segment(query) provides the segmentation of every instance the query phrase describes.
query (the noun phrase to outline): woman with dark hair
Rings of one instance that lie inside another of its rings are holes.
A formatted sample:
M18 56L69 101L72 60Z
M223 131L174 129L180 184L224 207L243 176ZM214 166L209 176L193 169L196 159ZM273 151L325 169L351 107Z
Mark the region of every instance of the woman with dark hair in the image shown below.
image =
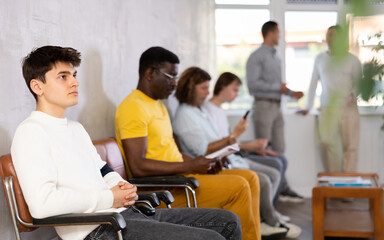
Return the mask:
M225 136L222 136L213 122L203 105L209 93L209 81L211 78L208 73L201 69L196 67L190 67L181 74L176 91L176 96L180 103L173 121L173 129L179 140L182 152L192 157L209 154L226 146L237 142L237 139L246 128L248 120L244 119L237 125L232 133ZM301 232L300 228L295 225L280 222L272 203L273 193L271 179L275 179L278 185L280 178L280 174L276 169L260 164L254 162L254 166L258 165L258 173L260 185L260 210L262 219L265 221L261 223L261 235L267 237L274 237L274 239L278 239L282 237L297 237ZM267 141L263 139L256 140L246 145L256 150L261 150L266 147ZM237 155L229 155L228 159L231 163L243 161L242 157ZM245 145L240 143L240 148ZM243 168L250 168L245 165Z
M225 112L221 107L222 104L226 102L230 103L237 97L241 84L242 84L239 78L234 73L226 72L221 74L216 82L214 89L214 94L212 98L204 103L204 107L208 110L213 121L218 128L220 133L224 136L228 135L230 130L228 120ZM285 176L285 173L288 166L288 160L282 155L269 149L254 149L250 143L244 143L241 145L242 155L251 160L249 163L255 162L275 168L280 172L281 176L280 184L274 197L274 204L276 205L279 198L284 202L286 195L297 196L296 198L291 197L289 201L302 202L302 198L295 192L289 186ZM243 124L241 119L238 124Z

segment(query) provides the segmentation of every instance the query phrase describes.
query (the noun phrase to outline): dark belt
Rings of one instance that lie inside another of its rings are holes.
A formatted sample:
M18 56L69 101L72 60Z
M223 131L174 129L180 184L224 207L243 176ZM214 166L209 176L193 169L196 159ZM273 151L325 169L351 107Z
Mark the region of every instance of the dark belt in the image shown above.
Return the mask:
M281 101L276 99L262 98L255 98L256 101L265 101L269 102L276 103L280 104Z

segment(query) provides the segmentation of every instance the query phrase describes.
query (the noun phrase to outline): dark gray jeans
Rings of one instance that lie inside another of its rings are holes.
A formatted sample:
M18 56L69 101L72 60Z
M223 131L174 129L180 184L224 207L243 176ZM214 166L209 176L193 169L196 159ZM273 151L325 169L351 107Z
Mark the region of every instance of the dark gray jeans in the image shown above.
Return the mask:
M189 208L156 209L156 214L153 216L147 216L138 211L135 207L131 207L121 213L126 221L127 227L123 234L125 240L132 240L136 239L145 240L160 239L175 240L186 239L184 240L219 239L241 239L241 226L239 218L233 213L229 211L221 209ZM85 240L102 240L117 239L117 235L110 225L100 225L85 238Z

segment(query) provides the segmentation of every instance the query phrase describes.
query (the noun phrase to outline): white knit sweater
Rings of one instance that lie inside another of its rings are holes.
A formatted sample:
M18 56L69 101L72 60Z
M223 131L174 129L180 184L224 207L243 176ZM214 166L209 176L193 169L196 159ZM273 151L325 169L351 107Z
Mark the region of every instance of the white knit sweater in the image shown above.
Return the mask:
M88 134L80 123L61 118L56 118L42 112L35 111L18 126L12 144L11 153L20 184L31 214L35 218L43 218L56 215L70 213L88 213L104 211L112 211L119 212L123 209L111 209L113 202L113 195L110 189L123 179L116 172L111 172L102 177L100 170L105 164L97 153ZM87 226L64 226L55 228L61 239L82 239L98 226L97 225Z
M321 106L328 106L336 104L339 106L345 106L351 93L354 93L357 97L357 88L356 88L358 81L361 77L362 73L362 67L358 58L352 54L349 53L345 55L343 59L338 60L327 52L322 52L316 57L310 85L308 92L307 101L305 109L311 109L313 105L317 86L320 79L322 87L321 100Z

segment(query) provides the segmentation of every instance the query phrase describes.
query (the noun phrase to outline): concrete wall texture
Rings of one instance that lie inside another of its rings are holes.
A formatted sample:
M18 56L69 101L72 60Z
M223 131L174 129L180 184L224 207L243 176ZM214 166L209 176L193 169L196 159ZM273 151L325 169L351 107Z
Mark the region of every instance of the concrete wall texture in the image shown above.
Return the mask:
M94 140L114 136L114 112L119 103L136 87L138 78L138 62L141 52L152 46L162 46L176 53L181 61L179 72L194 64L210 71L214 70L214 49L212 45L214 41L214 12L212 0L92 0L0 0L0 82L3 86L0 90L0 155L9 153L13 135L18 124L29 115L35 107L35 103L24 82L21 70L21 60L34 48L46 45L70 46L82 52L82 65L78 68L79 92L79 104L67 112L67 117L81 122ZM0 188L0 239L15 239L3 192ZM30 233L23 234L24 239L55 239L55 232L49 228Z

